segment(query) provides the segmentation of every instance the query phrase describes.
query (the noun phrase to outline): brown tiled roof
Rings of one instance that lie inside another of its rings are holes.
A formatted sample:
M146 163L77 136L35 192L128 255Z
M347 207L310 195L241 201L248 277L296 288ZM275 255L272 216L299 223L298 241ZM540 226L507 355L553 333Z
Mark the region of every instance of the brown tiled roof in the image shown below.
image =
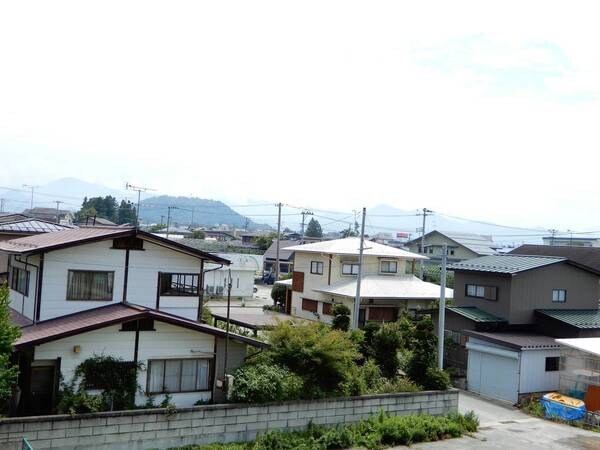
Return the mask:
M33 346L116 324L141 318L148 318L220 337L225 337L226 333L221 329L160 311L129 303L117 303L44 321L22 328L22 335L14 344L16 349ZM269 346L261 341L230 333L230 339L258 347L264 347Z
M600 271L600 248L596 247L555 246L543 245L536 245L526 244L528 245L523 245L511 251L510 254L525 255L540 255L547 256L564 257L577 264L591 268Z
M108 227L89 227L87 228L80 228L35 235L0 242L0 252L15 254L32 254L99 241L118 237L135 236L197 257L221 264L230 264L228 260L182 244L176 241L163 238L134 228Z
M32 324L32 321L28 318L17 311L11 308L10 309L10 314L11 322L15 325L22 327L28 326Z

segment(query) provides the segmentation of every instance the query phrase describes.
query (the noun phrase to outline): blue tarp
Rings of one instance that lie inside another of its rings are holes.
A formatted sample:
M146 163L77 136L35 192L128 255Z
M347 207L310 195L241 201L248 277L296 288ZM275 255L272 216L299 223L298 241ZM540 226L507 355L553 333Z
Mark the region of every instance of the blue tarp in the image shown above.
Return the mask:
M547 418L558 418L569 421L580 420L584 418L586 414L586 409L585 405L578 407L573 407L562 404L542 397L540 401L543 407Z

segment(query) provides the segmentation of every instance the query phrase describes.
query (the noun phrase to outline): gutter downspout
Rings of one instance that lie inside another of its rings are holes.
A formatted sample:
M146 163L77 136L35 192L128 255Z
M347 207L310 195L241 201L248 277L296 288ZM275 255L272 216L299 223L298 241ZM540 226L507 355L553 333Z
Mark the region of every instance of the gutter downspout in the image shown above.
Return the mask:
M203 297L204 287L204 279L205 279L204 275L209 272L215 271L223 268L224 264L220 264L218 267L211 269L205 270L203 269L204 265L204 260L202 260L201 273L199 284L198 288L200 293L199 296L199 301L197 315L197 321L201 323L202 313L202 309L204 301L204 295Z

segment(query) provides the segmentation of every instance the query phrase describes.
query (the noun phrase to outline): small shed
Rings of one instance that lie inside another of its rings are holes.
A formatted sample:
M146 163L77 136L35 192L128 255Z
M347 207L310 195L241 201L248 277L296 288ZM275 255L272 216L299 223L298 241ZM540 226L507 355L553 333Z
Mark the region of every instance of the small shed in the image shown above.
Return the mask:
M521 395L558 390L559 385L559 367L560 345L551 337L536 334L513 332L488 332L464 331L470 337L466 346L468 350L467 389L481 395L515 404Z
M556 339L561 346L560 353L560 391L567 395L584 400L588 411L596 411L600 410L600 337L594 338Z

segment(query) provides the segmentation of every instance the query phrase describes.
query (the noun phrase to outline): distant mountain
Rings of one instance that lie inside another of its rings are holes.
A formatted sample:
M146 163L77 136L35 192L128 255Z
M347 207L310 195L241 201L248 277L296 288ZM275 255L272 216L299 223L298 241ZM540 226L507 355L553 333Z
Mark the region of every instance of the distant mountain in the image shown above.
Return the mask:
M176 225L189 225L193 222L197 226L215 226L225 224L232 227L241 228L246 228L250 230L269 229L270 225L257 223L230 208L224 203L220 201L191 197L162 195L148 198L141 201L140 214L141 221L146 224L157 223L162 223L166 224L169 212L169 206L171 206L171 224Z

